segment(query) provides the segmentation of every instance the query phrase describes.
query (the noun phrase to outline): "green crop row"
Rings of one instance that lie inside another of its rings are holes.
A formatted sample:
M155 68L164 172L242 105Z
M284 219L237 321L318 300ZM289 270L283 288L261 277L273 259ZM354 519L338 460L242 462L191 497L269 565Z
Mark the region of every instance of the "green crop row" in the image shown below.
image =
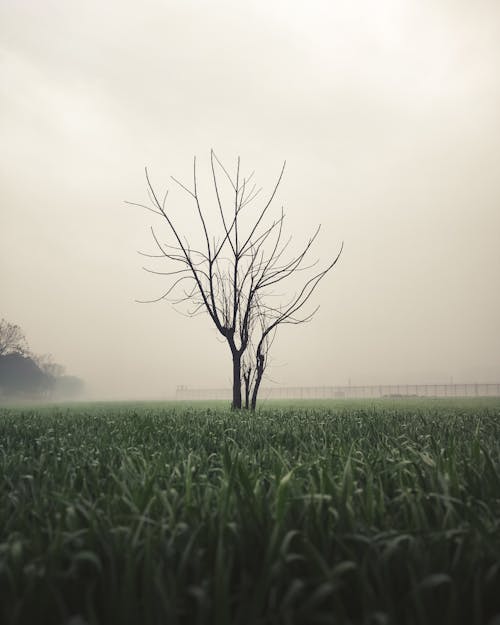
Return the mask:
M102 625L205 624L230 625L339 623L373 625L432 624L499 625L500 613L500 401L351 403L267 407L256 414L235 414L216 405L204 406L107 404L0 409L0 622L5 624Z

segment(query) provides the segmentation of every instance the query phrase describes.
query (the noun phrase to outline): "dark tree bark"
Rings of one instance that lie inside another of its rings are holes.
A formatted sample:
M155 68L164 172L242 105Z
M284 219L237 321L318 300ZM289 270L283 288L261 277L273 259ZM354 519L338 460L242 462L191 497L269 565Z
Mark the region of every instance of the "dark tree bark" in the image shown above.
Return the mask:
M241 382L241 355L237 352L232 353L233 363L233 379L232 402L231 409L241 409L242 405Z
M244 394L245 392L245 409L249 410L250 406L250 399L251 387L252 371L251 367L247 368L243 370Z
M211 150L210 159L211 176L220 226L218 234L211 233L202 205L198 189L196 158L193 165L193 183L190 187L172 178L192 199L199 224L199 241L194 245L183 236L175 224L171 211L166 209L167 192L161 202L152 184L146 168L146 179L151 205L130 203L144 208L158 215L166 224L171 236L171 243L163 243L151 227L152 235L158 251L154 254L142 254L150 258L159 258L169 261L176 268L168 271L145 269L152 273L171 277L172 281L167 291L153 301L169 299L175 306L185 304L189 306L188 315L208 314L218 332L228 343L232 358L232 407L240 410L242 406L242 380L245 385L245 407L255 409L259 389L265 369L272 337L279 325L303 323L311 318L315 311L303 318L297 317L297 313L308 301L318 284L336 263L342 250L326 268L306 279L301 290L282 305L271 304L275 288L297 273L314 267L316 263L305 266L305 260L319 232L319 227L298 254L287 261L282 260L291 239L283 241L283 225L285 216L283 210L266 224L266 218L284 173L284 164L270 195L252 217L247 208L260 194L261 189L252 184L253 172L248 178L241 175L239 157L234 175L230 174ZM224 201L221 179L227 181L231 202ZM254 362L247 356L252 345L257 345Z

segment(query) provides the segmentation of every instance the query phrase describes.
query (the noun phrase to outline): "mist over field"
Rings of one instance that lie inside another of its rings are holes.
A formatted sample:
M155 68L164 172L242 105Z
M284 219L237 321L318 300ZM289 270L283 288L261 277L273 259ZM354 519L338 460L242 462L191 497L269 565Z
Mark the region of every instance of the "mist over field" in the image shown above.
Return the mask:
M169 279L141 271L148 262L135 251L154 251L150 225L167 238L161 219L123 201L148 202L144 166L161 196L170 187L168 206L182 233L195 242L202 236L194 204L169 177L191 182L193 155L197 155L202 203L208 213L217 209L210 177L210 148L232 172L239 154L244 172L253 172L264 192L249 209L257 211L271 191L286 158L285 175L273 205L276 216L283 204L293 249L300 249L321 222L322 228L310 258L326 265L344 241L343 255L312 296L309 309L322 305L311 324L279 329L265 385L303 385L500 382L500 292L497 285L500 266L500 178L497 171L500 148L500 5L495 2L368 1L186 2L42 2L7 0L0 5L0 167L2 203L0 214L0 316L21 326L34 352L50 353L72 373L84 379L89 398L162 398L171 396L177 386L230 387L231 356L206 315L189 320L166 303L140 304L135 301L158 298L169 286Z

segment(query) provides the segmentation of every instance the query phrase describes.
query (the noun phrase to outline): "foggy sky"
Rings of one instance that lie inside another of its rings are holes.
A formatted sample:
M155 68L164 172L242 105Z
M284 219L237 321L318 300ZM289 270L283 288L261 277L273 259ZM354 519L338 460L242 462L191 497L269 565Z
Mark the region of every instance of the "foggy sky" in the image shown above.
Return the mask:
M209 152L212 146L224 163L233 168L237 155L268 191L286 158L288 166L275 207L286 206L288 231L299 244L320 222L323 226L314 254L325 263L345 241L343 257L313 297L322 306L311 325L281 329L274 346L270 377L281 385L365 384L369 383L500 382L500 36L500 5L494 1L381 0L377 2L294 0L128 2L4 0L0 3L0 168L2 196L0 218L0 316L21 325L34 352L51 354L71 372L84 378L93 397L168 397L177 385L229 387L231 371L229 353L206 316L188 320L166 303L145 305L134 301L159 296L167 283L142 271L143 260L135 250L152 250L150 224L162 228L153 215L123 202L147 200L143 168L146 164L158 189L171 188L170 204L187 235L198 230L197 216L168 176L190 180L193 154L198 156L200 177L208 176ZM206 182L207 208L214 201Z

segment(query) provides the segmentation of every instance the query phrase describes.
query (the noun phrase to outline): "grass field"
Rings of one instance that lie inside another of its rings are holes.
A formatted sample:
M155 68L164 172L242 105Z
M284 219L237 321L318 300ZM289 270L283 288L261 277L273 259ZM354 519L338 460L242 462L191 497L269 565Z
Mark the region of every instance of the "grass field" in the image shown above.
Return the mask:
M0 622L5 625L36 624L58 625L261 624L282 623L312 625L322 623L378 625L429 624L500 625L500 399L459 401L433 400L354 402L269 403L256 415L230 413L222 404L107 404L0 408Z

